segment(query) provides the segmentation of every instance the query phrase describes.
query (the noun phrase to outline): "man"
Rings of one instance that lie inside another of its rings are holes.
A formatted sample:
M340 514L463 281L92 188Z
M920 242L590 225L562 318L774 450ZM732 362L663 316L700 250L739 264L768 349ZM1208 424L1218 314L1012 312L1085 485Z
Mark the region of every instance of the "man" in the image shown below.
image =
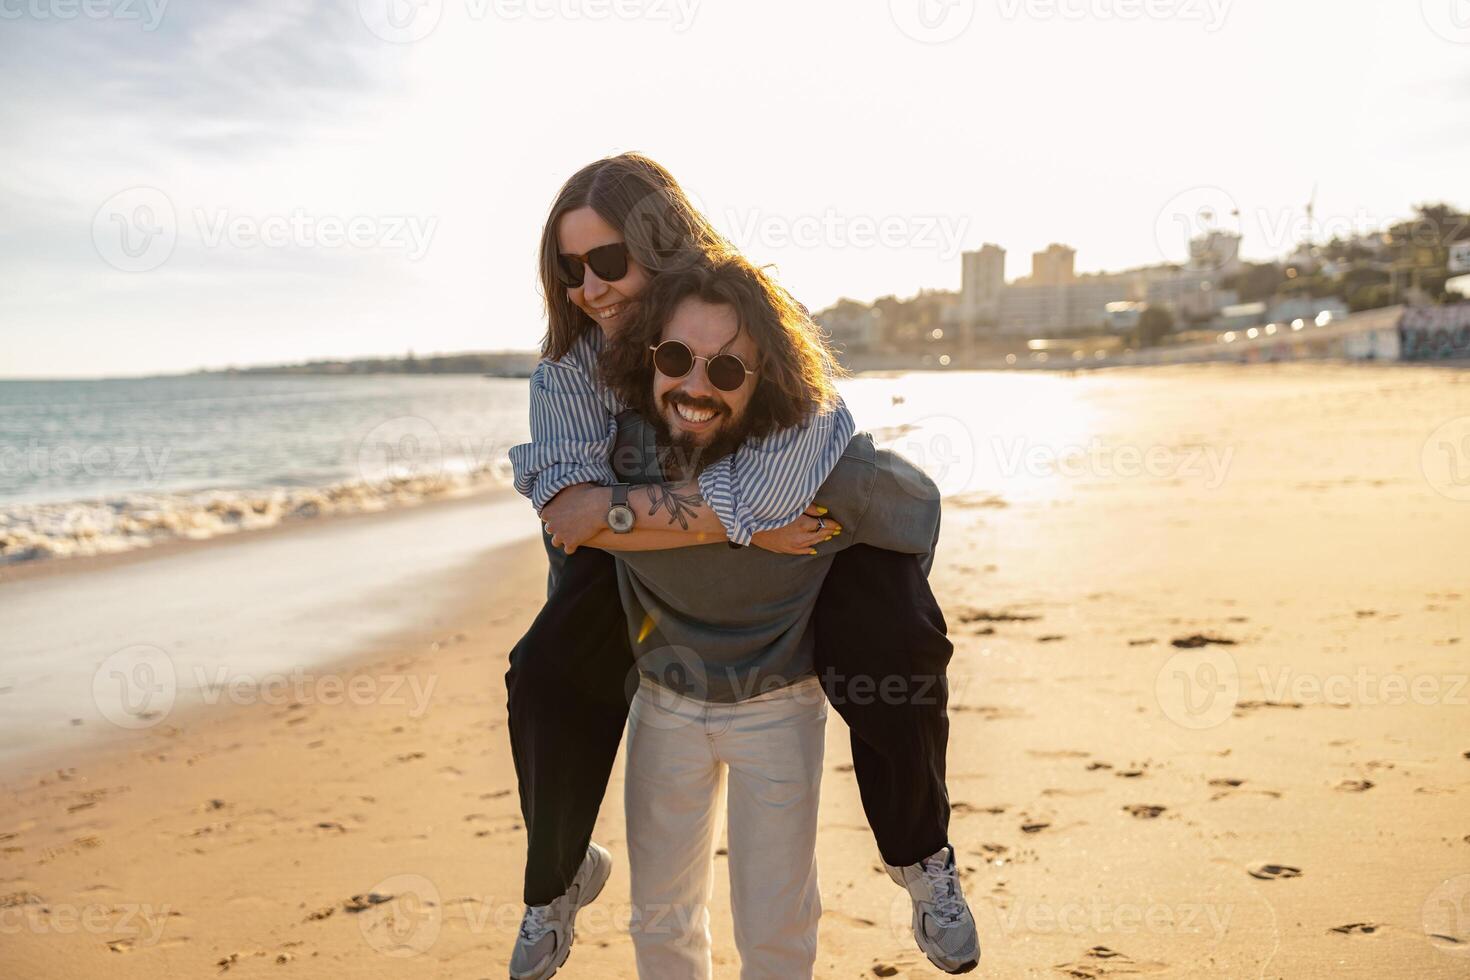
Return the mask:
M939 494L924 475L859 435L818 495L839 529L811 555L796 558L719 544L654 552L619 547L616 514L610 511L606 531L566 538L619 551L622 603L642 679L628 729L627 816L635 918L633 936L643 977L709 977L707 910L714 828L722 773L728 767L732 906L745 978L811 976L820 908L814 858L824 710L813 659L812 611L836 549L861 545L915 555L917 577L927 570L938 528ZM812 328L782 320L766 297L763 277L740 259L664 276L646 294L640 318L614 346L606 380L649 424L624 418L613 466L629 482L657 479L691 480L701 467L740 444L782 392L760 384L750 366L766 366L792 346L782 332ZM979 954L974 925L960 888L951 847L916 865L888 870L914 899L916 940L939 968L956 973L972 969ZM845 715L862 709L859 700L944 698L942 678L898 674L850 688L822 679ZM634 505L679 508L679 494L664 488L631 491ZM557 544L565 531L554 514L547 523ZM665 472L649 473L648 456L657 456ZM614 488L614 511L631 498ZM603 863L594 851L587 860L594 869Z

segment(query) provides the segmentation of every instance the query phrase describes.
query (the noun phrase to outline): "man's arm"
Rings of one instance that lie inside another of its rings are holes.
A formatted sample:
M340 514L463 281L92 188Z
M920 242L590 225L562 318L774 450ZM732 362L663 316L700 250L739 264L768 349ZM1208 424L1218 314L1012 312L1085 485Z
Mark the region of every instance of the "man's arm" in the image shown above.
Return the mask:
M553 543L570 553L582 545L612 551L662 550L728 541L727 532L717 516L704 500L696 482L639 484L630 487L628 501L635 514L634 530L619 535L607 526L606 517L612 501L612 488L585 485L564 489L542 511L542 518L553 537ZM841 525L829 518L819 528L817 520L827 509L814 504L806 513L786 527L756 534L753 543L767 550L792 555L812 553L813 546L841 532Z

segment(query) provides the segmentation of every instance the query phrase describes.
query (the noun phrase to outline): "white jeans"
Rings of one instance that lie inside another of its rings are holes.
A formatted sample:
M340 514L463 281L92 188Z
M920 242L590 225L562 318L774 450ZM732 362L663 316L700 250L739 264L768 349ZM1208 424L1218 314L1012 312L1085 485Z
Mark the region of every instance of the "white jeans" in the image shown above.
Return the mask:
M741 980L795 980L813 975L821 910L815 849L827 703L816 677L789 687L735 704L714 704L681 697L645 681L633 701L628 724L625 802L633 912L631 927L640 978L647 980L708 980L712 975L708 903L712 886L713 851L722 785L728 768L728 856L735 941L742 960Z

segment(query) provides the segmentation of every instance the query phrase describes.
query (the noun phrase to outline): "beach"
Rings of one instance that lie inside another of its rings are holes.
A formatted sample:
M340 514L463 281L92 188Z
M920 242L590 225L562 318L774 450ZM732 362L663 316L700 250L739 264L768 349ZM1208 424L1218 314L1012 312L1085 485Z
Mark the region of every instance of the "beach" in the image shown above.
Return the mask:
M984 950L977 977L1463 978L1470 973L1470 438L1470 373L1380 365L1208 365L1036 374L967 373L860 377L843 389L860 423L922 464L947 496L932 582L952 635L949 772L951 835ZM48 691L33 724L58 731L0 769L0 977L503 977L518 922L525 841L505 724L505 657L544 601L545 564L530 507L483 495L136 552L39 564L0 575L0 607L41 591L75 597L27 626L34 676L0 664L0 711L16 718L33 683ZM845 725L831 712L818 853L823 901L818 977L937 977L909 936L909 900L884 874L859 802ZM578 918L576 947L560 978L633 978L619 761L595 834L618 862L604 894ZM107 656L142 645L159 650L125 659L178 671L178 696L132 727L97 678ZM162 581L183 561L196 561L197 597L178 585L134 592L142 612L101 603L120 578ZM716 977L739 975L720 855L712 905ZM200 626L231 609L229 652L211 657ZM384 577L355 580L327 560L351 542L348 565L384 564ZM85 622L65 651L48 645L46 622ZM331 610L290 604L319 588ZM409 554L424 535L456 547ZM274 541L290 553L242 561Z

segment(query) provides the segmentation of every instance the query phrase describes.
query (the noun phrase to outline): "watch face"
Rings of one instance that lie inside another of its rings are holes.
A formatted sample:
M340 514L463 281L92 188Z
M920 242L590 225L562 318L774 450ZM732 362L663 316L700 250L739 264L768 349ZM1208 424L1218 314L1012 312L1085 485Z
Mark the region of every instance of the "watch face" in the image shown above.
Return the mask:
M635 516L633 510L628 505L615 505L610 508L607 517L608 526L616 533L629 533L635 525Z

